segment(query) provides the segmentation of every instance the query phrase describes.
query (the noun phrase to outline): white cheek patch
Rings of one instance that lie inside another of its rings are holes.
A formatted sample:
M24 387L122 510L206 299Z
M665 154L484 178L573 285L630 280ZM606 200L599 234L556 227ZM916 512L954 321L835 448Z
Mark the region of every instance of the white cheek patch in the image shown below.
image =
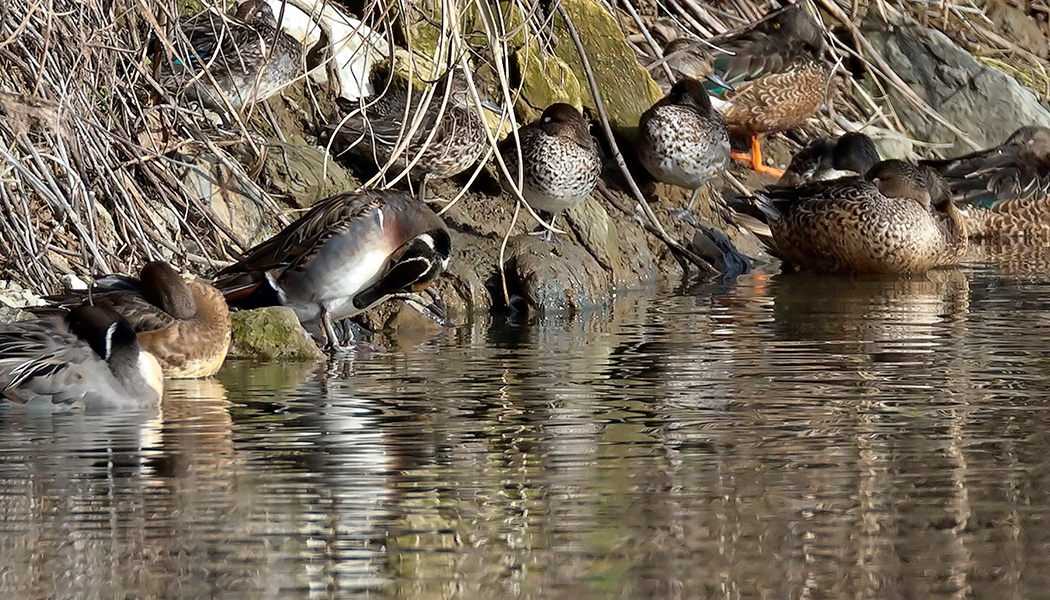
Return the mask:
M731 106L731 103L723 100L719 98L713 96L709 96L713 107L721 112L725 111L729 107Z

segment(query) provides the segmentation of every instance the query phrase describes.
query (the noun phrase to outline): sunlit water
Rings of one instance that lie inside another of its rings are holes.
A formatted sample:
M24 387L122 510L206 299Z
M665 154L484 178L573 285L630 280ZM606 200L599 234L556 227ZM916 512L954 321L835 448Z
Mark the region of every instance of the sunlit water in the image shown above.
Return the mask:
M671 296L622 298L608 313L511 325L486 321L416 345L333 365L228 365L213 382L172 382L159 412L31 418L0 414L0 598L398 597L411 598L1043 598L1050 592L1050 270L1038 255L1019 255L903 280L754 275L733 286L703 286Z

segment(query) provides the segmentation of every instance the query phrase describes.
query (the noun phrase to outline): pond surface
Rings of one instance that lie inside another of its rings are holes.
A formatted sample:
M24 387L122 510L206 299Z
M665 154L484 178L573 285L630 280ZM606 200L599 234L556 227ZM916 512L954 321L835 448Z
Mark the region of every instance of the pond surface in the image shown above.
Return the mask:
M120 415L0 416L0 597L119 598L130 597L675 598L1046 598L1050 579L1050 255L1015 253L910 280L751 275L732 286L703 286L671 296L620 298L608 313L514 325L485 321L419 344L332 365L259 365L232 362L212 381L172 382L159 412Z

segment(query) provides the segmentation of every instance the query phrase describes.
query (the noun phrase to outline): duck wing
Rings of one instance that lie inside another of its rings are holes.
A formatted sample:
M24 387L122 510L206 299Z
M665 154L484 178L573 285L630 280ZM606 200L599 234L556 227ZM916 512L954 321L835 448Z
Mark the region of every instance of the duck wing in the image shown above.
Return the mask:
M14 323L0 329L0 392L14 403L25 404L41 396L52 396L54 404L70 404L76 399L67 395L61 397L53 396L55 382L62 379L63 373L85 360L89 360L95 354L73 335L47 329L46 325L35 323Z
M50 307L29 307L28 311L61 332L65 329L64 322L60 323L69 309L84 305L92 305L107 308L124 317L136 332L147 332L162 329L176 322L174 317L150 302L144 296L140 280L134 277L113 274L96 277L90 290L77 290L43 297Z
M365 193L347 193L334 196L320 202L299 219L274 236L251 249L236 263L223 269L216 274L214 284L226 297L228 301L240 299L252 294L265 281L276 282L287 270L298 270L304 268L320 249L334 237L347 232L355 220L381 206L382 202L377 195Z
M1050 197L1050 170L1046 164L1029 155L1021 148L1011 145L1003 146L951 159L926 161L922 163L935 169L948 181L954 200L960 204L967 204L987 209L993 209L1005 203Z
M435 96L426 108L421 104L422 92L413 94L410 106L408 94L398 91L379 96L374 96L363 99L365 109L355 101L337 99L337 104L349 117L327 126L333 137L342 144L353 146L363 153L372 153L378 148L393 149L412 125L419 110L425 111L411 138L409 145L421 143L429 138L431 144L438 143L450 135L445 120L440 117L441 98ZM445 108L446 115L454 115L454 108L449 102Z

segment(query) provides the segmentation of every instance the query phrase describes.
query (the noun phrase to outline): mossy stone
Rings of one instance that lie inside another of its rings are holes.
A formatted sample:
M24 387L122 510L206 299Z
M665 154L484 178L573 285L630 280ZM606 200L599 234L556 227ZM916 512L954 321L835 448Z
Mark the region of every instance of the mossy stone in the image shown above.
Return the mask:
M641 114L660 98L662 94L650 75L639 63L616 21L604 6L592 0L562 0L561 4L578 32L587 56L606 110L613 126L626 135L633 138ZM555 53L572 69L581 85L586 104L593 107L594 103L577 49L559 12L554 21Z
M247 358L263 360L304 361L321 360L325 355L311 337L303 328L294 312L288 307L269 307L247 311L239 311L231 313L232 344L228 356L232 358Z

